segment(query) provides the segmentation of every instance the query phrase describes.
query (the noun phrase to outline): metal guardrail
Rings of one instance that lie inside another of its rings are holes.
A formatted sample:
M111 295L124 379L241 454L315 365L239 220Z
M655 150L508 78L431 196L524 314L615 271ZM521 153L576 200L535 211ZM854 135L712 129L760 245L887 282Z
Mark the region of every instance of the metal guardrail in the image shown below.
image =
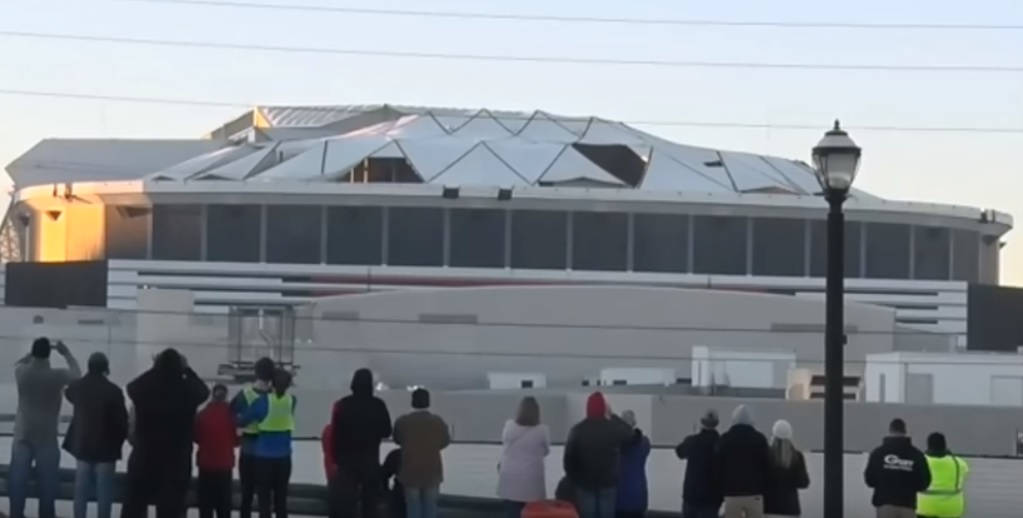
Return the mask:
M495 518L507 516L501 501L497 499L454 495L441 495L439 503L440 507L440 514L446 518ZM289 515L320 516L328 516L327 489L325 485L309 484L291 484L289 493L288 508ZM60 488L58 494L58 500L72 501L74 497L74 469L60 469ZM0 464L0 498L9 496L8 481L9 465ZM115 476L115 485L114 502L120 504L123 500L122 491L125 475L118 472ZM651 518L676 518L678 514L652 511L645 515ZM188 504L190 508L196 507L196 488L193 480L188 497ZM37 487L34 481L30 481L28 497L38 497ZM234 510L238 510L238 503L237 495L241 492L237 480L234 484L235 499L233 503Z

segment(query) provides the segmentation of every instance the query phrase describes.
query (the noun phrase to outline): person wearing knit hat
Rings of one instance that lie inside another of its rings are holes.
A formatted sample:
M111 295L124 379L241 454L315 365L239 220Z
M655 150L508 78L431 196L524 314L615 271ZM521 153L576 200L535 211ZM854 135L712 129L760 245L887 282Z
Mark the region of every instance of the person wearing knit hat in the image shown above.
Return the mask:
M775 422L772 428L772 438L787 441L791 441L793 437L793 433L791 425L788 421L782 419Z
M678 459L686 461L682 500L682 518L717 518L723 499L714 475L715 453L720 436L716 429L719 423L718 413L714 410L709 408L700 419L700 430L684 439L675 449Z
M715 458L716 473L724 499L725 518L754 517L763 517L763 496L767 490L766 483L769 478L770 462L770 447L764 435L755 429L752 411L746 405L738 405L732 413L733 426L721 436Z
M605 398L601 392L594 392L588 396L586 403L586 418L606 418L607 416L609 407Z
M571 428L564 448L563 463L566 477L576 490L575 497L580 518L612 518L615 513L616 488L619 480L621 451L634 436L633 428L612 413L603 393L593 392L586 400L586 418Z
M804 456L792 443L793 433L791 424L785 420L777 420L772 428L770 476L767 490L764 495L763 505L765 514L771 516L801 516L801 511L799 491L808 487L810 482Z

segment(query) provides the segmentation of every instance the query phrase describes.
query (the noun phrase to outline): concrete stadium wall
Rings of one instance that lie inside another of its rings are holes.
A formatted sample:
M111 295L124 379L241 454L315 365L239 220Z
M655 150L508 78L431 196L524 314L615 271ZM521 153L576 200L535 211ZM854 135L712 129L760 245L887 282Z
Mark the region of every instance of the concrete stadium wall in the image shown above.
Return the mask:
M362 320L313 320L314 340L296 345L300 435L318 436L333 400L347 393L351 372L362 366L373 367L393 386L424 383L435 391L435 406L451 423L458 441L498 442L504 421L512 416L522 392L440 392L449 380L472 380L475 387L484 386L487 371L542 371L570 386L606 367L675 365L685 376L690 345L717 343L729 348L794 349L804 362L821 361L822 339L818 332L777 332L777 326L819 326L824 314L821 303L785 297L714 291L605 287L509 288L387 293L324 301L315 307L318 318L346 313ZM228 359L228 329L226 316L189 314L190 292L144 289L140 294L141 312L136 314L100 309L64 310L0 307L0 366L0 385L13 385L13 364L27 352L32 338L42 335L65 339L83 365L90 352L103 351L111 358L112 379L122 385L150 366L152 354L169 345L180 349L202 377L217 380L217 366ZM892 416L905 418L918 441L933 429L946 432L956 452L984 455L1014 455L1016 430L1023 430L1023 415L1018 410L961 406L921 406L848 403L845 442L848 450L866 450L878 442ZM821 406L818 402L690 397L670 395L614 394L611 405L618 410L632 408L657 445L671 446L690 431L706 407L716 408L726 423L735 404L747 402L764 430L778 417L791 420L802 448L821 448ZM854 303L847 308L847 319L860 333L851 333L847 353L853 364L868 353L892 350L893 311ZM582 417L585 392L537 391L554 440L562 440L569 427ZM474 315L480 325L416 323L427 311L433 316ZM407 392L384 393L396 416L408 406ZM16 408L16 391L0 391L0 409L11 412ZM520 322L521 326L487 325L493 322ZM628 363L614 358L622 355L638 358ZM677 328L719 329L714 331L682 331ZM740 325L744 331L723 331Z
M618 367L676 368L678 377L690 377L692 346L707 345L731 351L795 351L799 363L818 365L823 361L824 304L789 296L739 292L612 286L552 287L510 287L404 291L350 295L321 300L312 304L312 329L309 337L318 351L336 350L354 368L364 360L392 386L422 384L447 390L484 387L488 371L542 373L548 377L548 386L579 386L582 379L598 376L600 369ZM895 310L868 305L848 304L846 312L849 340L846 350L851 369L861 371L865 354L894 350ZM302 361L303 369L320 368L311 364Z

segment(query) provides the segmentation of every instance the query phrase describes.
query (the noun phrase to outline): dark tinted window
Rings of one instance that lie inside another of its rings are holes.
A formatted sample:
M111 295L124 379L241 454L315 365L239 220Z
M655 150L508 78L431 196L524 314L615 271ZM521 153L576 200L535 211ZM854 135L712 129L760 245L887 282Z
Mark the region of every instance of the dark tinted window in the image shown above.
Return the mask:
M683 215L651 214L634 214L633 219L633 269L637 271L658 272L688 272L689 224L688 217Z
M465 267L484 267L499 268L504 267L505 249L506 211L494 209L451 209L450 214L450 245L449 260L450 266Z
M256 262L260 261L261 207L257 205L209 205L207 209L207 260L212 261L243 262Z
M911 227L907 225L883 223L868 223L866 230L866 252L865 277L872 278L903 279L909 278L910 232Z
M555 211L536 211L523 210L512 212L512 240L511 267L529 269L551 269L562 270L566 268L567 213Z
M193 261L201 259L201 205L157 205L153 208L152 253L152 258L158 260L174 260Z
M827 226L825 220L811 220L810 224L811 254L811 277L825 277L827 270ZM846 277L854 278L861 277L861 223L848 221L845 225L844 271Z
M913 227L914 235L913 239L914 247L913 261L914 265L914 277L918 279L941 280L949 280L950 268L950 255L951 241L950 232L947 228L933 227Z
M628 238L628 215L624 213L592 212L577 212L573 214L572 255L572 269L577 270L622 271L626 270Z
M266 222L266 237L267 241L266 258L267 262L278 263L317 264L321 262L322 207L310 205L271 205L267 207Z
M148 207L116 206L107 206L105 213L105 256L109 259L146 259L147 253L149 230L152 217L152 209Z
M388 247L387 264L403 266L440 266L443 262L444 228L444 209L430 208L390 207L388 218Z
M734 275L745 275L747 271L747 219L738 217L702 216L694 216L693 228L694 234L694 272L705 274Z
M327 259L328 264L364 265L382 265L382 209L378 207L327 207L328 228Z
M979 264L980 236L978 232L956 229L953 233L953 279L955 280L975 282L979 276Z
M348 174L342 178L342 182L359 183L420 183L421 179L404 158L393 158L371 157L357 164Z
M795 219L767 218L755 218L753 222L753 274L771 276L805 276L805 266L806 224L805 220Z

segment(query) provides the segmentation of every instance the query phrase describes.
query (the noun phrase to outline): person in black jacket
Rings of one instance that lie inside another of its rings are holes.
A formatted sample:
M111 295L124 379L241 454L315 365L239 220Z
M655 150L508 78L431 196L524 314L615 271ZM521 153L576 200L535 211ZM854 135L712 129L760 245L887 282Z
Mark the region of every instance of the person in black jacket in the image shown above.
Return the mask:
M768 480L770 464L770 450L766 437L754 428L752 412L744 405L738 405L733 414L733 426L720 437L715 458L715 474L724 499L725 518L759 518L763 516L763 498Z
M123 446L128 434L128 414L122 389L107 378L109 371L109 362L105 354L96 352L88 358L86 376L72 382L65 390L64 396L74 408L72 420L64 439L63 448L77 459L74 496L74 518L86 518L88 502L94 497L97 509L95 515L99 518L110 518L113 500L115 467L121 456Z
M354 373L351 384L351 395L344 397L336 404L332 419L333 445L337 468L338 501L342 518L354 518L357 514L362 518L376 518L381 490L380 446L382 441L392 435L392 422L386 404L374 394L374 378L371 370L363 368ZM357 513L361 503L361 514Z
M911 443L904 420L896 418L891 421L889 428L889 435L883 440L882 445L871 452L864 474L864 479L867 486L873 489L872 505L877 508L877 517L882 518L915 518L917 493L927 490L931 482L931 474L924 454Z
M191 479L194 421L197 409L210 395L209 388L188 365L184 357L174 349L166 349L156 356L152 367L127 385L127 393L133 404L134 416L134 428L131 433L132 449L128 461L121 518L145 518L150 503L156 503L156 518L180 518L186 510L188 487Z
M586 409L586 418L571 428L564 448L563 463L565 474L575 490L576 505L580 518L611 518L615 516L616 487L618 482L621 448L634 437L631 427L612 413L603 395L597 391L588 397Z
M708 410L700 420L701 431L685 438L675 449L677 457L686 462L682 501L682 518L717 518L723 500L714 471L714 461L719 435L716 429L719 423L717 411Z
M771 516L797 517L801 515L801 510L799 490L809 488L810 482L804 456L794 445L792 441L792 428L789 422L784 420L777 420L774 425L772 430L770 474L763 504L765 514Z

